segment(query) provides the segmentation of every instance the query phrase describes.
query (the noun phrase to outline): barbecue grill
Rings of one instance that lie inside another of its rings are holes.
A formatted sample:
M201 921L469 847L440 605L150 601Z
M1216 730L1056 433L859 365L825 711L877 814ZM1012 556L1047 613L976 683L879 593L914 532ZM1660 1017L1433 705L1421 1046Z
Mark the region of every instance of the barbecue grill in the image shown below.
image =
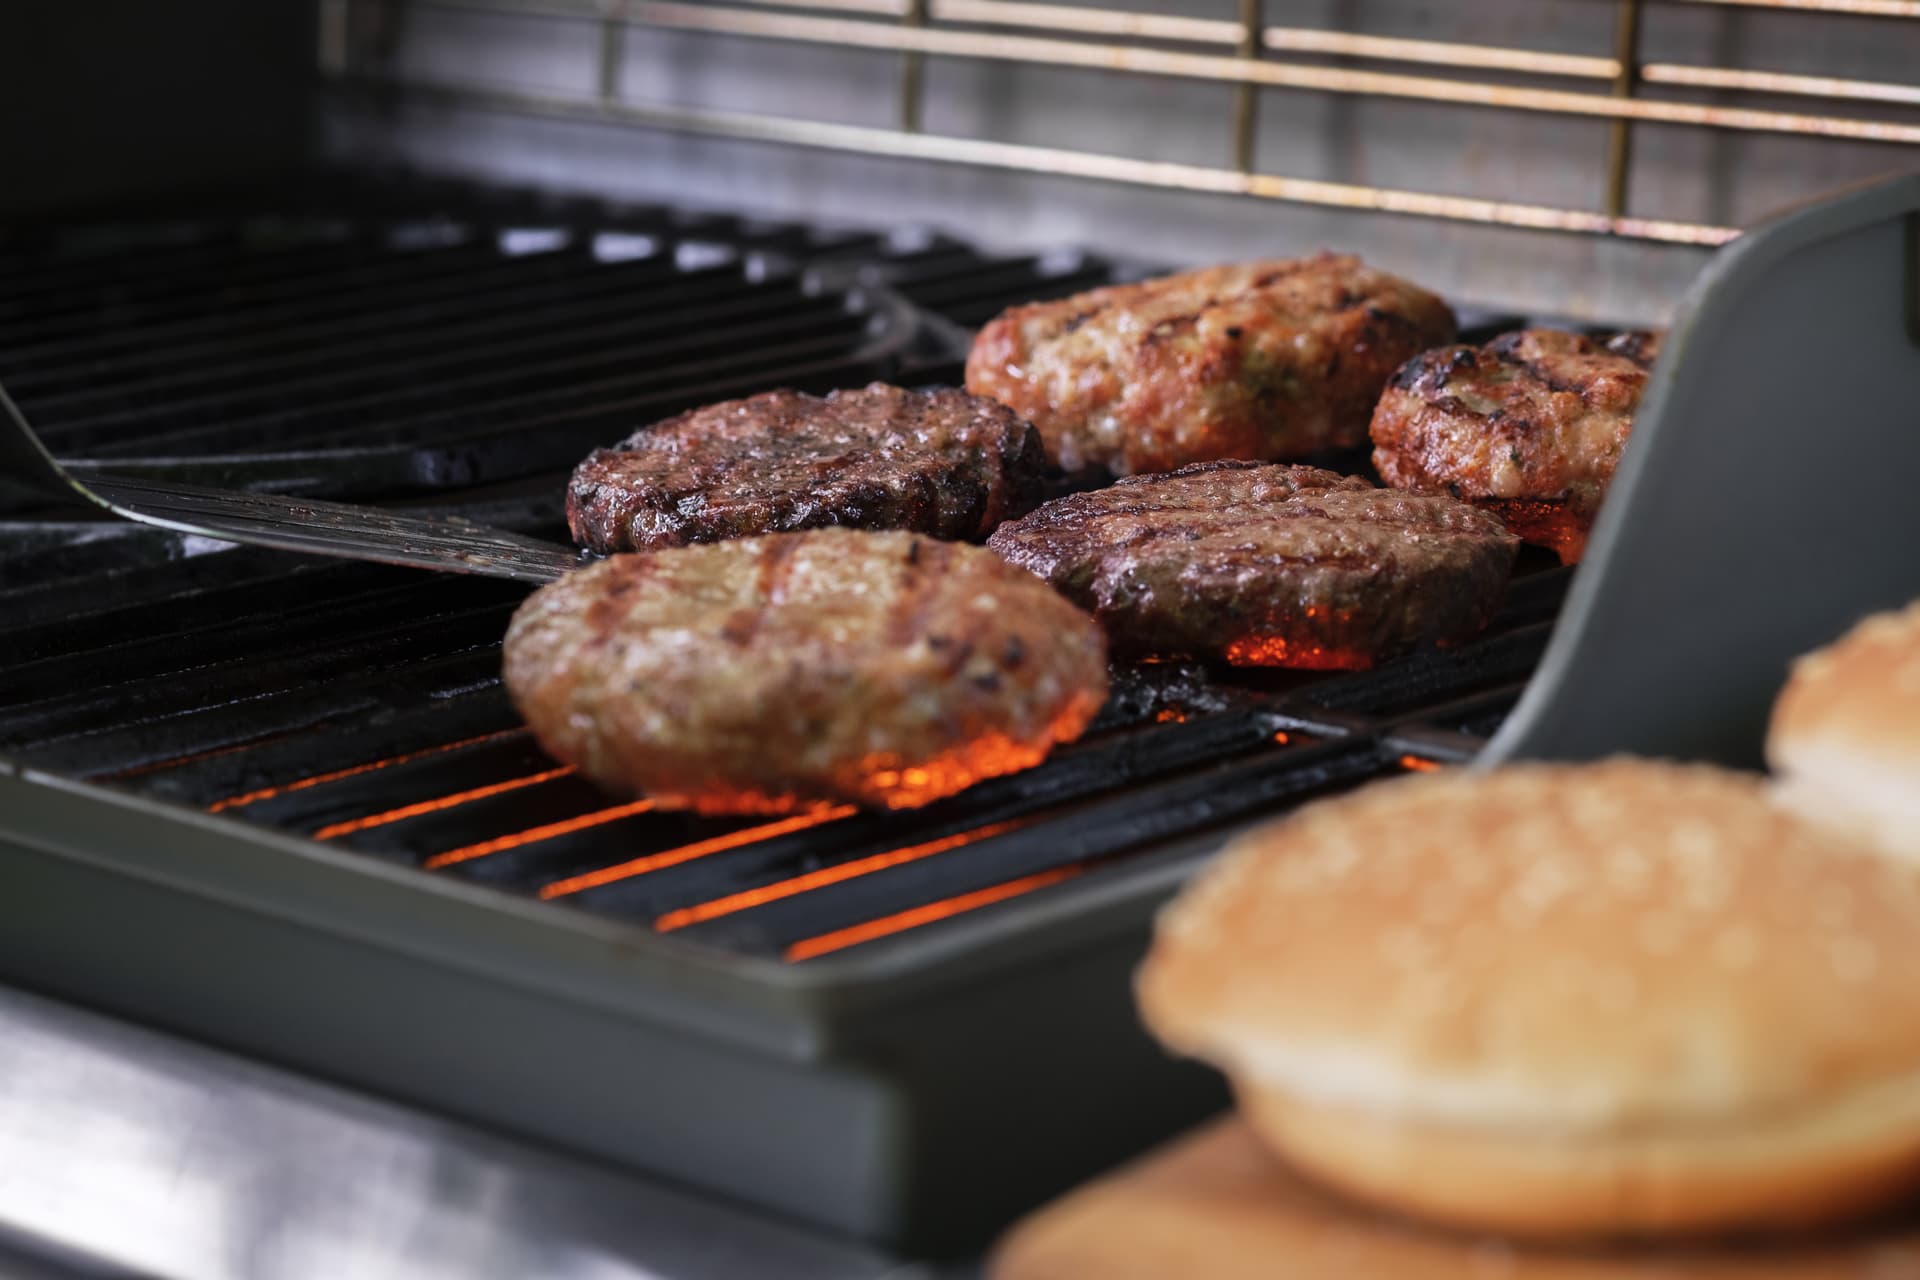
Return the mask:
M1213 1076L1167 1060L1134 1027L1127 982L1153 908L1234 830L1310 799L1398 773L1521 755L1588 756L1622 748L1747 762L1785 661L1861 612L1920 594L1920 517L1903 489L1920 447L1904 416L1920 386L1920 180L1884 183L1778 222L1716 255L1677 320L1613 496L1577 574L1530 550L1494 623L1477 641L1355 673L1233 672L1163 663L1124 670L1094 731L1041 766L910 813L827 812L774 820L705 818L604 796L539 752L498 686L498 642L524 585L290 556L19 508L0 522L0 971L12 980L902 1249L964 1250L1024 1207L1222 1103ZM0 246L0 381L75 469L383 503L559 538L564 476L577 458L654 417L770 387L957 382L967 331L1003 307L1137 275L1152 262L1127 251L1014 251L951 232L689 211L618 193L554 195L498 182L371 173L363 167L92 217L22 220ZM1818 96L1814 86L1640 57L1641 5L1624 4L1611 60L1264 26L1256 4L1237 22L1024 4L435 4L319 6L318 62L333 88L324 120L350 154L375 120L398 147L423 148L449 108L590 121L583 146L609 147L605 124L772 142L1435 218L1638 265L1621 280L1562 292L1567 322L1643 320L1679 288L1659 272L1731 237L1725 226L1630 208L1635 122L1910 144L1920 127L1876 115L1901 86L1834 80L1822 91L1869 114L1832 118L1641 98L1641 83ZM1598 117L1607 146L1599 211L1261 175L1262 92L1274 87ZM1225 83L1231 95L1230 165L1217 169L938 136L940 58L1008 60ZM897 54L897 126L791 121L632 101L627 66L665 32ZM457 9L539 23L592 70L591 92L569 95L419 75L434 15ZM1609 95L1323 66L1287 53L1607 80ZM1519 325L1535 297L1494 275L1470 339ZM1847 460L1839 513L1809 501L1806 459ZM1382 257L1434 225L1395 218Z

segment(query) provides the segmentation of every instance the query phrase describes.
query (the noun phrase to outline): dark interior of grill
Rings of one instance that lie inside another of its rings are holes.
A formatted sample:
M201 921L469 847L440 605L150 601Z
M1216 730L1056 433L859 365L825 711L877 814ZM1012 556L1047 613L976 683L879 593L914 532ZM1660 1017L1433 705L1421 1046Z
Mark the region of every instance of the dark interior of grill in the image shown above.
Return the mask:
M1230 671L1170 662L1123 669L1095 730L1039 767L910 813L830 811L777 820L701 818L603 794L541 754L499 686L498 643L525 585L235 548L141 529L0 509L0 754L50 772L109 784L519 895L534 895L740 953L802 962L1148 858L1167 838L1223 827L1386 774L1473 757L1516 701L1544 648L1568 573L1529 548L1498 619L1476 642L1353 673ZM586 451L681 409L782 385L818 390L882 379L917 384L960 380L953 337L1013 303L1069 293L1126 275L1126 267L1089 256L997 257L943 236L839 231L437 184L389 182L199 203L197 212L15 235L0 246L0 377L57 454L105 469L431 508L559 539L563 478ZM1468 341L1514 326L1517 319L1474 317ZM902 330L900 300L934 320ZM1319 461L1364 472L1361 453Z

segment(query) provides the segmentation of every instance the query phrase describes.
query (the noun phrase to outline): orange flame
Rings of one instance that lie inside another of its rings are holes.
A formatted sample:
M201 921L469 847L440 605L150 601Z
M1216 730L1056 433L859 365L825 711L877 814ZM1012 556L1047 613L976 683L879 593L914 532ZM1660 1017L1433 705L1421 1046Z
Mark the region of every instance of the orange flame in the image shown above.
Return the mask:
M457 749L525 734L525 728L515 728L446 743L323 773L308 776L289 783L267 787L227 797L208 806L207 811L213 813L249 805L281 795L297 792L327 783L384 769Z
M1482 499L1475 503L1498 517L1511 533L1528 543L1546 547L1556 553L1562 564L1571 565L1581 561L1592 519L1577 514L1565 500L1513 499Z
M446 851L428 858L422 865L426 870L434 870L616 821L655 808L655 802L648 798L589 813Z
M1003 822L859 859L669 912L659 917L653 925L658 932L669 932L760 905L932 856L1023 827L1035 819L1030 818Z
M1076 876L1084 870L1084 866L1069 866L1037 873L987 888L966 893L798 941L785 949L784 958L790 962L802 961L1003 901Z
M809 811L781 820L739 830L711 839L667 850L550 883L537 891L540 898L549 900L777 836L819 825L856 813L854 805L838 805Z
M1282 635L1247 635L1229 641L1224 652L1226 662L1239 666L1275 666L1309 670L1366 669L1373 665L1372 655L1360 651L1325 647L1316 644L1299 642Z
M462 791L372 814L356 819L333 823L314 832L312 838L323 841L386 825L409 818L447 809L476 800L509 792L573 774L574 766L562 766L532 774Z
M1401 756L1398 762L1401 767L1409 771L1432 772L1441 770L1444 766L1436 761L1412 755L1407 754Z

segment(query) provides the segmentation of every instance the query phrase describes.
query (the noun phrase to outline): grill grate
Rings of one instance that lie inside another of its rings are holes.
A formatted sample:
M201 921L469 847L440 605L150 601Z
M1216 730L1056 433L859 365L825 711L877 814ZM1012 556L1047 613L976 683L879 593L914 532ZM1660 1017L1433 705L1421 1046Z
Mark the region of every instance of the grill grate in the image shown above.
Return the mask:
M1529 552L1500 617L1481 640L1360 673L1224 672L1171 663L1124 670L1094 732L1041 766L910 813L827 812L773 821L700 817L607 797L540 753L500 689L498 641L524 586L187 543L143 530L61 530L23 520L0 529L0 754L522 896L540 897L738 953L802 961L1160 856L1167 839L1226 826L1382 775L1470 758L1517 699L1546 641L1567 575ZM707 351L734 392L878 374L863 316L830 293L801 289L797 259L750 279L746 243L825 246L822 257L858 258L910 299L967 325L1014 301L1061 294L1114 277L1113 265L1090 259L987 259L953 242L814 237L793 229L748 229L695 265L672 247L664 215L626 216L620 234L652 238L646 255L613 264L578 246L604 237L569 228L567 246L510 255L499 227L425 247L396 242L449 219L398 220L377 230L329 228L320 243L261 247L233 227L183 245L2 263L51 305L13 308L0 325L58 339L0 349L7 376L56 444L118 459L191 442L271 451L335 447L323 477L337 489L383 492L387 474L365 462L449 439L514 437L519 454L493 454L491 516L538 529L551 520L564 471L581 452L718 385L688 371ZM951 364L901 351L892 371L951 378ZM688 338L713 316L751 314L755 325ZM510 295L527 300L525 314L473 304ZM570 352L531 369L521 358L534 350ZM421 307L441 307L442 326L415 325Z

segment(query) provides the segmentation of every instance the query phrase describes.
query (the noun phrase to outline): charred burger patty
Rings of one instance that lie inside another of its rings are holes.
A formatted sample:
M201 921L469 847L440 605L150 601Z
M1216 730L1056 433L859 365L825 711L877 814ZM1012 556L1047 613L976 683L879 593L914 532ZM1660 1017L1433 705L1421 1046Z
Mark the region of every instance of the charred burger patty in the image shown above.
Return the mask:
M1167 474L1126 479L1109 488L1060 498L997 530L988 545L1090 611L1106 627L1115 652L1134 657L1185 655L1222 658L1234 664L1327 668L1363 667L1421 642L1456 642L1477 632L1492 615L1511 569L1518 543L1495 518L1457 501L1375 488L1363 480L1305 466L1219 462L1192 466Z
M906 533L828 529L610 557L539 590L515 614L504 645L506 687L545 750L602 785L709 812L780 812L846 801L895 808L921 805L979 780L1034 765L1057 743L1077 736L1106 699L1104 638L1092 618L987 550Z
M1446 493L1494 509L1524 539L1553 547L1567 563L1576 561L1629 436L1660 336L1624 333L1604 346L1576 333L1535 329L1506 334L1483 347L1453 346L1426 352L1403 366L1381 397L1371 424L1374 465L1387 484L1417 492Z
M1096 464L1120 474L1154 472L1204 460L1288 458L1365 441L1369 415L1383 385L1399 364L1428 347L1454 341L1456 318L1438 297L1349 257L1325 256L1221 266L1014 308L987 324L975 341L967 367L967 388L1012 407L1039 427L1050 456L1068 470Z
M567 495L568 522L576 541L601 552L639 550L825 526L904 529L951 539L977 538L1038 502L1046 461L1033 427L1002 405L956 390L915 391L876 384L821 397L783 390L694 410L641 430L615 448L595 451L574 472Z

